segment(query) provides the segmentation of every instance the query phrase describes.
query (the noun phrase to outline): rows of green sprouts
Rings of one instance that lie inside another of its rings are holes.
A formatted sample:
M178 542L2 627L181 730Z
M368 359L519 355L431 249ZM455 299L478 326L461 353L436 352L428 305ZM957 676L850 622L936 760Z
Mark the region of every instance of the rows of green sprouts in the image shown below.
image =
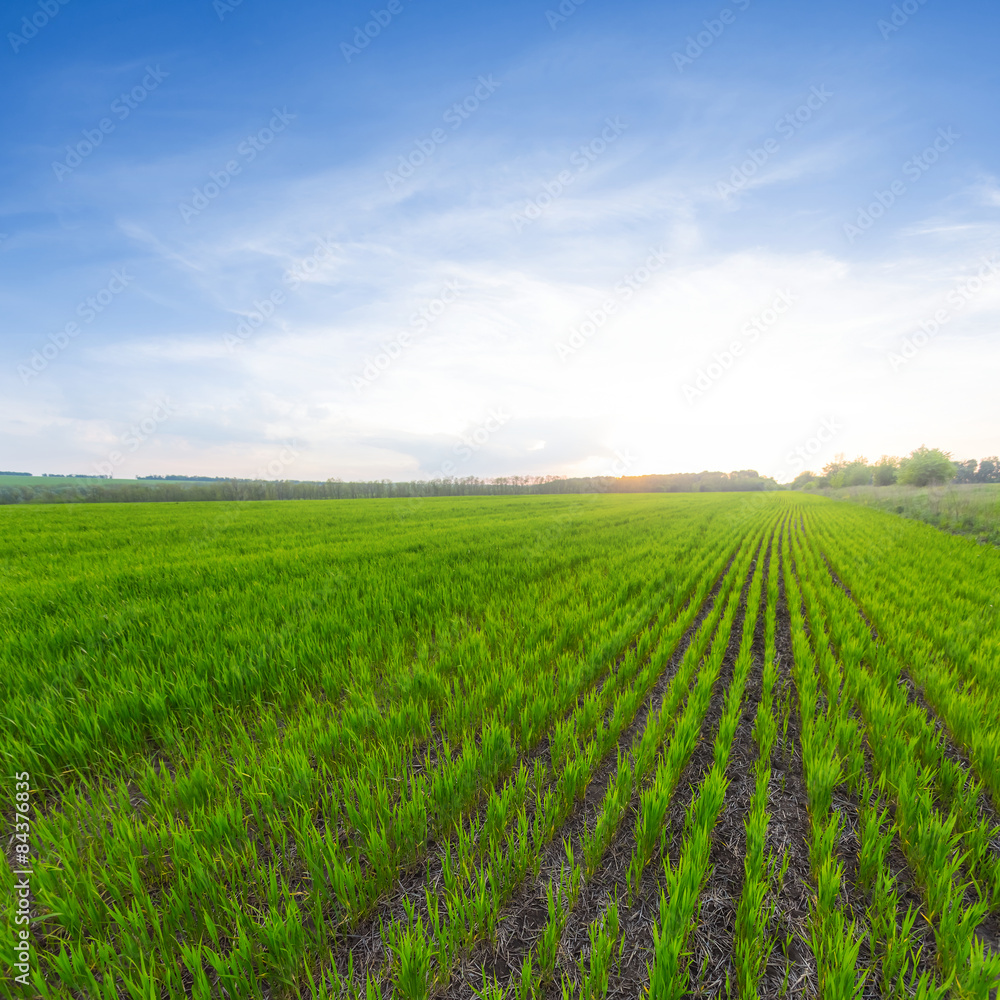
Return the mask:
M706 494L398 501L10 508L0 548L6 590L0 608L0 747L7 779L0 790L7 864L0 866L0 898L16 902L22 872L30 871L28 979L6 950L0 972L15 995L55 998L426 998L462 995L523 1000L687 995L966 998L989 1000L1000 981L1000 632L1000 553L872 510L807 496ZM28 796L15 792L18 774L30 774Z

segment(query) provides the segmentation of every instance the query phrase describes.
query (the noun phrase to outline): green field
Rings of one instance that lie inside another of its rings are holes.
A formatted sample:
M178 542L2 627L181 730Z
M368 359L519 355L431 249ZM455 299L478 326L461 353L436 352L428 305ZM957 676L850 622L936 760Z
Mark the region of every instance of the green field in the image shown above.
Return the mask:
M96 485L107 484L122 485L126 484L133 485L137 483L154 485L159 482L177 482L173 480L138 480L134 478L120 479L108 479L96 476L89 477L83 476L42 476L0 475L0 486L55 486Z
M547 997L992 997L1000 983L1000 613L1000 551L914 521L821 497L772 493L2 507L1 807L8 855L0 880L21 952L4 949L3 986L13 996L92 998Z
M259 497L238 495L232 482L213 482L182 480L105 479L98 477L0 475L0 506L20 504L110 502L185 501L194 498L209 501L220 499L255 499ZM264 482L242 481L260 492ZM285 499L279 495L273 499Z

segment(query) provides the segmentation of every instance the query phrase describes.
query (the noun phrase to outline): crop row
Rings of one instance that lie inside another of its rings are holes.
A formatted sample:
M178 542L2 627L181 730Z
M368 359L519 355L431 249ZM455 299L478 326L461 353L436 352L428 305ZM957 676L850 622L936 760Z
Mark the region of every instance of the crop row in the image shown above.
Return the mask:
M724 981L741 998L773 996L804 980L825 1000L859 996L987 999L1000 983L1000 959L989 946L1000 918L999 723L998 554L873 511L805 496L706 497L522 498L253 509L16 509L6 545L11 597L1 610L0 694L18 724L0 735L0 749L15 770L32 772L32 842L0 868L0 891L13 893L15 864L32 863L33 990L41 997L336 996L422 1000L470 987L491 998L605 997L613 990L675 999ZM708 969L706 894L732 893L722 934L732 948L722 969ZM736 885L717 882L722 813L736 862ZM733 798L734 760L754 760L746 791ZM515 964L508 973L477 972L477 961L503 953ZM801 885L809 898L801 917L790 901ZM777 816L802 815L801 826L783 830ZM13 815L10 787L0 806Z

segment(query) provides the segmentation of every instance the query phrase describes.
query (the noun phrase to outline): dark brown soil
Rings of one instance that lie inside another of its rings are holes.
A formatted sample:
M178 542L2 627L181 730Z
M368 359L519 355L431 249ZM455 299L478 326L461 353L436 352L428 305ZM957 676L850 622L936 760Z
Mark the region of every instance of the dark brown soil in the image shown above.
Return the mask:
M588 788L583 806L569 818L543 854L541 873L531 892L522 887L502 915L496 947L481 943L452 970L451 982L444 995L471 995L471 987L481 983L484 964L488 975L507 976L518 948L511 949L506 942L520 924L524 928L518 937L540 934L547 920L544 888L552 874L562 866L563 840L570 835L577 842L584 821L601 801L608 782L616 770L617 756L613 750L597 770ZM434 844L422 864L403 873L394 892L378 904L373 915L351 930L341 929L333 960L339 970L345 970L353 959L356 981L364 983L368 974L378 979L390 959L383 946L381 928L394 920L406 921L405 901L411 903L418 914L426 916L425 889L441 890L445 843ZM619 739L618 746L626 752L639 726L644 726L650 706L659 704L680 662L684 649L708 613L735 558L734 552L699 612L636 718ZM530 768L537 759L550 766L549 738L547 734L525 758ZM624 651L601 680L602 685L617 671L625 656ZM629 648L635 648L641 634L655 623L655 617L633 640ZM530 795L526 810L530 821L534 805ZM483 804L476 815L481 821L485 808Z
M845 820L841 840L841 851L846 863L845 880L852 887L856 886L860 832L858 820L858 801L854 795L837 793L834 800L841 810ZM903 914L910 905L916 910L921 906L921 896L907 863L897 836L893 842L886 860L890 873L896 880L896 888ZM917 974L937 972L935 939L932 927L924 920L918 917L913 929L915 949L920 948L916 969ZM865 621L874 642L879 643L879 633L859 601L833 570L826 555L821 555L832 580L851 600L861 618ZM903 682L909 702L920 702L933 720L933 715L910 678L904 671ZM850 902L855 918L860 920L863 905L871 904L871 899L852 888ZM867 728L862 724L865 772L870 784L872 772L872 757ZM859 963L872 964L871 950L866 941L859 955ZM867 982L865 996L880 996L874 982ZM944 740L945 751L952 760L961 755ZM873 800L871 806L881 809L885 804ZM859 719L855 705L851 714ZM894 805L890 809L894 815Z
M768 808L771 814L764 850L780 860L788 852L788 869L774 897L776 945L767 964L759 988L760 996L777 997L786 989L789 997L815 996L817 992L816 962L809 943L809 902L813 893L808 850L809 838L808 799L804 779L801 746L801 729L798 706L790 671L793 660L790 618L786 601L784 578L780 575L775 639L778 679L774 695L779 717L779 728L771 763L772 769ZM783 731L781 708L787 704L787 732Z
M634 828L639 802L639 790L633 796L619 831L598 871L584 886L580 898L563 934L557 979L565 974L575 981L579 979L577 956L586 955L589 948L588 925L603 913L610 902L618 898L624 947L621 964L612 973L609 985L609 996L639 996L648 977L647 967L652 949L652 926L658 915L660 890L658 874L664 859L655 856L646 872L638 898L630 907L626 905L627 871L634 848ZM740 603L703 727L703 737L696 746L681 778L665 823L675 854L679 844L685 814L693 789L710 767L715 733L722 713L724 697L732 677L741 635L750 575L743 582ZM555 998L560 994L554 982L549 988L549 996Z
M568 951L586 944L587 924L601 912L607 900L618 896L624 946L621 963L610 978L609 995L636 997L644 996L653 949L653 927L659 916L659 904L662 886L662 865L667 856L676 864L682 841L686 811L697 787L711 768L715 739L724 708L725 696L731 682L741 639L749 585L756 563L755 557L743 586L739 607L734 618L726 650L702 727L702 735L680 777L664 823L667 832L665 856L654 854L644 874L638 895L631 906L626 905L628 867L635 847L634 830L640 795L635 794L617 837L602 867L593 881L598 896L595 904L588 908L578 907L564 940ZM697 977L697 968L692 968L692 978ZM575 935L568 937L575 923Z
M845 783L834 788L831 807L839 817L839 835L836 852L844 867L838 903L860 929L866 926L866 909L870 901L857 887L858 858L860 849L859 803L856 796ZM819 635L813 634L808 624L804 602L801 611L805 622L805 630L817 655L823 644L836 662L837 652L830 637L825 631ZM858 964L863 968L872 968L872 957L869 941L864 937L859 949ZM869 976L858 995L863 998L878 998L881 994L872 976ZM829 694L820 682L817 693L820 712L829 711ZM849 713L859 723L862 734L866 731L855 706L848 706ZM851 597L849 592L833 573L823 555L827 568L835 582ZM801 582L797 566L793 564L792 571L801 592ZM838 690L831 695L838 700L840 696L840 679L836 681ZM875 637L875 631L866 617L866 623Z
M967 776L974 777L974 770L968 756L952 735L943 721L928 702L922 689L905 669L900 674L900 687L904 689L909 705L915 705L923 712L938 735L944 756L962 769ZM1000 948L1000 900L993 899L991 911L977 929L977 936L993 950ZM869 627L873 640L878 642L878 634L860 603L835 573L824 553L823 558L832 579L852 601L859 614ZM1000 815L988 794L984 790L978 797L979 818L987 820L992 828L1000 827ZM925 922L920 922L919 931L924 938L929 938L921 960L933 954L935 949L933 941ZM903 863L901 881L912 883L900 851L899 858ZM1000 861L1000 844L991 844L993 856ZM969 905L975 901L974 891L970 889L966 895L965 904ZM912 889L912 901L916 907L919 897ZM967 868L962 867L962 878L969 879ZM947 812L948 804L938 801L938 805Z
M754 664L745 691L741 719L731 749L726 773L728 785L724 807L713 835L710 856L710 874L702 894L699 920L691 935L690 946L693 954L692 981L698 983L697 994L701 996L724 996L727 977L733 975L732 950L737 908L743 889L746 842L744 822L749 811L755 785L754 770L758 756L752 733L755 716L762 692L762 658ZM706 973L698 979L698 975L703 968Z
M921 906L921 895L906 861L897 835L893 840L886 858L886 865L894 878L901 912L897 911L897 927L901 917L911 905L916 912ZM918 976L926 972L936 976L938 970L936 960L936 942L933 929L927 921L918 916L913 928L914 950L921 949L915 970ZM849 852L850 862L846 865L845 878L852 886L857 886L857 870L861 831L855 812L855 821L850 832L843 835L851 840ZM871 753L866 732L863 745L866 760L865 771L871 788ZM874 970L865 989L865 996L881 996L879 992L873 990L876 975ZM859 957L859 963L863 960L871 966L871 949L865 944ZM880 811L888 805L873 795L870 805ZM856 898L862 899L865 906L872 904L871 897L856 890ZM851 796L851 808L857 810L857 800ZM890 817L896 811L890 806ZM838 800L836 792L834 799L835 805Z
M682 638L645 702L596 772L587 790L583 804L566 822L543 852L539 876L525 883L516 893L505 911L496 943L481 941L455 971L444 997L473 997L475 989L481 989L483 969L488 977L495 975L502 981L516 977L523 961L539 940L547 924L546 888L551 880L557 881L565 866L564 841L568 838L572 844L578 864L582 863L581 837L587 824L592 826L600 810L607 787L617 771L617 752L628 753L635 739L644 729L650 711L658 709L691 641L718 599L724 572L704 602L697 616ZM609 865L617 865L622 871L622 898L624 894L624 877L633 849L631 838L632 818L639 797L636 792L603 866L592 879L586 881L563 935L552 995L559 996L558 983L563 972L577 978L579 956L589 950L587 927L605 909L611 883L607 876ZM628 833L627 843L621 835L626 829Z
M756 714L763 691L763 668L765 660L765 618L768 576L771 562L771 538L764 547L763 584L752 649L753 662L745 685L740 721L731 749L726 774L728 784L725 802L712 838L709 874L702 896L699 920L691 935L692 965L692 982L697 983L695 995L720 997L725 993L727 977L734 977L732 956L737 908L743 889L746 843L745 820L750 808L755 786L755 767L759 756L752 734Z

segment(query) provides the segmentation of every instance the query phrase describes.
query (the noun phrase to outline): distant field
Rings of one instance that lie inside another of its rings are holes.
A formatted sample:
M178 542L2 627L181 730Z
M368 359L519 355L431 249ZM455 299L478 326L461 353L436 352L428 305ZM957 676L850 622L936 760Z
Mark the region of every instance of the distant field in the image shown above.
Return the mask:
M887 487L855 487L832 491L832 496L925 522L952 533L968 535L984 542L1000 545L1000 484L965 484L922 488L893 486Z
M1000 981L1000 720L1000 551L868 508L797 493L356 500L240 503L22 505L0 508L0 678L3 842L0 899L26 900L32 985L19 995L47 998L367 998L640 998L732 997L988 997Z
M185 482L178 480L138 480L134 478L126 479L103 479L99 477L52 476L48 477L34 476L0 475L0 486L46 486L98 485L107 484L132 484L155 485L161 482Z
M94 484L110 481L103 480L96 476L87 478L67 477L53 477L6 475L0 475L0 486L36 486L48 484L58 486L77 484ZM116 483L135 482L135 479L129 480L110 480Z

